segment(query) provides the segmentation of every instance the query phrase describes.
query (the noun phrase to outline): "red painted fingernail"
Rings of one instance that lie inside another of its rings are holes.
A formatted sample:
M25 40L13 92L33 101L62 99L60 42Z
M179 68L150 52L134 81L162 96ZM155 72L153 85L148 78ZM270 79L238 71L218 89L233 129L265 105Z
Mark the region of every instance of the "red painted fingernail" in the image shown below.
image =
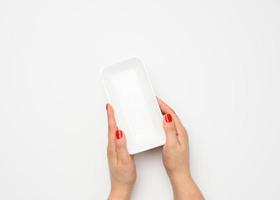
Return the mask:
M172 122L172 118L171 114L166 114L165 117L165 121L168 123Z
M108 110L108 102L106 105L106 110Z
M121 130L117 130L116 133L116 137L117 139L121 139L123 136L123 132Z

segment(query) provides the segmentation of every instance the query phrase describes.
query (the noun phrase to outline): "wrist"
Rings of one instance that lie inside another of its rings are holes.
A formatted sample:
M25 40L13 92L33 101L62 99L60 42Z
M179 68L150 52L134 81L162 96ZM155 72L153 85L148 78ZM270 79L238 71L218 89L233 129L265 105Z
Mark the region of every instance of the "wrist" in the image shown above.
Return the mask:
M191 174L186 171L182 172L169 173L168 175L172 185L172 187L177 187L183 185L188 185L193 183L193 180Z
M185 181L191 181L192 179L190 171L188 168L184 168L179 170L178 169L174 170L167 170L167 173L169 178L172 184L173 182L175 183Z
M173 174L170 178L171 184L173 189L174 199L179 200L189 198L187 199L193 200L191 199L199 200L203 199L203 197L201 193L193 179L190 173L186 173L182 174L183 173L176 173L178 174Z
M131 195L132 189L132 187L130 186L124 186L122 187L112 188L110 194L108 198L108 200L129 200Z

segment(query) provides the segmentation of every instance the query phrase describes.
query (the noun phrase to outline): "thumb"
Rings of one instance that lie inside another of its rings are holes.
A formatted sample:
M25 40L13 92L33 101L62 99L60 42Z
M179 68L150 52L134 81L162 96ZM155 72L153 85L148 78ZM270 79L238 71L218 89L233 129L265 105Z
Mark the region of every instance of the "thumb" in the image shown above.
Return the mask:
M171 114L165 114L164 117L163 127L166 134L166 144L169 145L176 145L178 143L177 136L177 132L175 124Z
M126 139L125 135L122 130L117 130L116 133L116 147L117 157L118 161L123 162L127 162L125 161L129 160L130 156L128 152L127 147Z

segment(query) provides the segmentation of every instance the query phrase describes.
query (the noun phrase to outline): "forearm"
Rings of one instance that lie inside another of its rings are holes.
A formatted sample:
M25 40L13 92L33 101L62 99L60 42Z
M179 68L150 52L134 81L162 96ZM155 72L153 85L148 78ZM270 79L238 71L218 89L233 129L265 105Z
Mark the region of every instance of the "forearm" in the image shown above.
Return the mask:
M174 176L171 178L171 183L173 190L174 200L202 200L204 199L199 189L193 180L191 176L187 175L177 175L179 176Z

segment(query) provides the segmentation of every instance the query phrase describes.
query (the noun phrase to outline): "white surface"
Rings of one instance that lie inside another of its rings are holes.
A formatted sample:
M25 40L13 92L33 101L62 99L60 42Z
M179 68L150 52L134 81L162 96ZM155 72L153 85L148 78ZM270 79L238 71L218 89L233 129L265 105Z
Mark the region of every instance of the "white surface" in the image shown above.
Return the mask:
M108 102L114 107L114 112L118 127L120 129L124 131L127 141L127 149L130 154L136 154L156 147L161 146L165 143L165 135L162 123L162 115L158 103L150 81L148 77L148 72L145 70L143 62L138 58L131 58L106 67L102 71L102 80L107 97Z
M279 143L280 139L280 88L280 22L279 1L255 1L251 0L223 1L130 1L25 1L1 0L0 6L0 199L10 200L51 199L105 199L109 189L109 180L106 157L106 134L105 95L98 79L100 67L134 56L140 57L147 65L156 94L166 100L178 113L189 130L191 154L191 164L193 175L207 199L217 200L280 199L279 189L280 181ZM171 190L161 162L161 153L157 150L136 156L138 177L133 196L135 200L171 199Z

